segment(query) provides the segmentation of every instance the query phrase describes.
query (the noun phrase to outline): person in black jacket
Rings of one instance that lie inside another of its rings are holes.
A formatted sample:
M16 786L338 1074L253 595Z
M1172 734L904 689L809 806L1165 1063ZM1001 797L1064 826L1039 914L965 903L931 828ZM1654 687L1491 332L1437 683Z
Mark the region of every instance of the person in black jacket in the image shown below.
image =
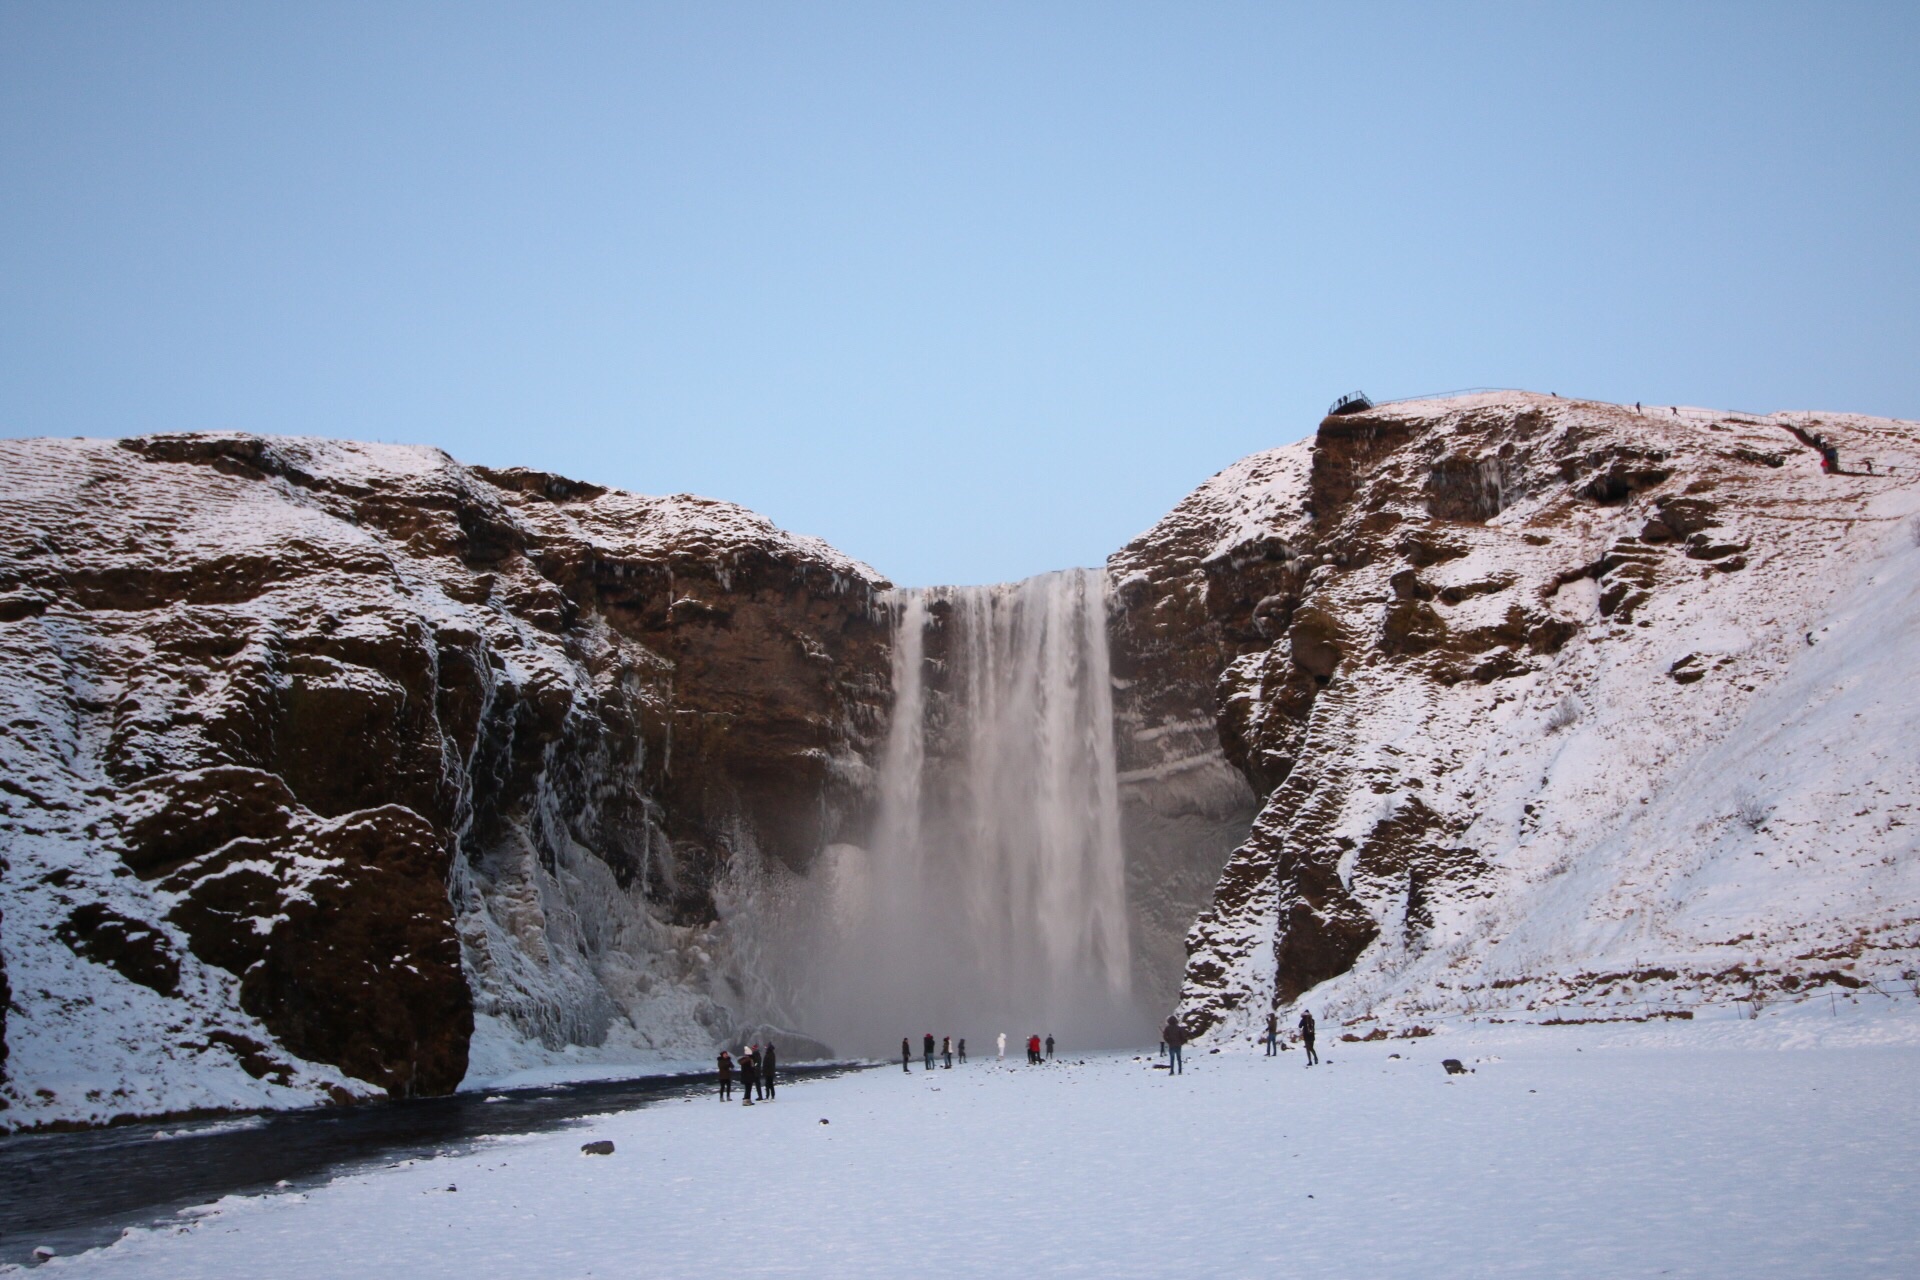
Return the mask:
M911 1049L909 1038L903 1036L902 1045L902 1062L903 1072L910 1073Z
M1306 1066L1316 1065L1319 1061L1315 1047L1315 1023L1310 1010L1303 1010L1298 1026L1307 1058Z
M1265 1046L1265 1056L1277 1056L1278 1025L1277 1012L1270 1012L1267 1021L1264 1038Z
M924 1065L923 1069L929 1071L934 1069L934 1058L936 1046L935 1038L930 1031L925 1034L923 1039Z
M773 1100L775 1093L776 1048L770 1041L762 1050L759 1075L763 1096L768 1100Z
M965 1064L967 1060L966 1042L964 1036L958 1040L957 1044L958 1056L960 1063Z
M1187 1035L1174 1016L1170 1015L1162 1030L1162 1039L1168 1049L1170 1074L1183 1074L1182 1046L1187 1042Z
M758 1077L758 1056L750 1045L740 1057L739 1061L743 1098L743 1105L749 1106L753 1105L753 1096Z
M718 1053L717 1064L721 1101L730 1100L732 1093L732 1084L734 1072L734 1064L730 1054L724 1048Z
M1052 1060L1055 1052L1055 1038L1049 1033L1045 1041L1045 1056L1047 1060Z

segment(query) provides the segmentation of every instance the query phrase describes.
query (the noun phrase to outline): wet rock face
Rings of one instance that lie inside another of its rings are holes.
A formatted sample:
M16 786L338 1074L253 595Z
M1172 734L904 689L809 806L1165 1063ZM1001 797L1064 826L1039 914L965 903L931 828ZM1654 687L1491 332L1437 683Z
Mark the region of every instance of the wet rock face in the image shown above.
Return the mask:
M1705 604L1767 586L1746 576L1768 530L1776 536L1768 553L1795 582L1839 541L1807 538L1809 513L1772 517L1795 422L1700 414L1659 416L1517 393L1379 408L1323 421L1313 441L1252 457L1214 478L1112 561L1123 758L1139 808L1170 803L1164 738L1182 742L1190 759L1206 756L1205 731L1250 787L1259 811L1191 928L1180 1016L1190 1030L1256 1034L1270 1009L1330 983L1385 989L1432 957L1495 937L1521 843L1541 835L1549 776L1520 777L1491 726L1537 704L1541 723L1593 699L1614 670L1648 663L1647 700L1732 680L1745 663L1731 652L1667 650ZM1656 705L1657 736L1671 734L1683 716ZM1519 829L1504 818L1508 791Z
M644 498L533 471L465 469L435 451L235 435L0 444L0 699L7 716L0 821L7 861L0 877L13 1001L7 1094L50 1119L169 1109L167 1089L129 1083L116 1098L42 1098L23 1054L103 1036L83 1008L102 1001L186 1081L234 1078L319 1097L447 1092L465 1075L477 1019L496 1040L592 1044L611 1031L704 1049L712 1036L765 1016L726 915L777 867L804 868L820 847L863 821L863 764L888 702L887 637L871 570L734 506L693 498Z

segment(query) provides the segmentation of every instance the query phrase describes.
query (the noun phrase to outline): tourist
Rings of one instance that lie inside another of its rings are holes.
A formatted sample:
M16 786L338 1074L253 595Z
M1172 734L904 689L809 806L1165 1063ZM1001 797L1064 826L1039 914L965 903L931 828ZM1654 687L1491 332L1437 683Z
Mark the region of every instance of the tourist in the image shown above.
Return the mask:
M957 1044L958 1056L960 1063L965 1064L967 1060L966 1042L964 1037L959 1039Z
M1277 1013L1270 1011L1267 1021L1264 1040L1266 1052L1265 1056L1277 1056L1278 1024Z
M1170 1074L1183 1074L1182 1047L1188 1037L1174 1015L1170 1015L1162 1031L1162 1039L1168 1051Z
M1049 1033L1045 1041L1045 1055L1047 1060L1052 1060L1055 1052L1055 1041L1053 1036Z
M1029 1036L1027 1048L1028 1052L1028 1063L1036 1066L1042 1062L1040 1037L1036 1034Z
M1007 1036L1004 1031L998 1034L997 1039L998 1055L999 1059L1004 1060Z
M1303 1010L1298 1026L1303 1045L1307 1055L1306 1066L1316 1065L1319 1061L1315 1047L1315 1022L1310 1010Z
M753 1106L753 1096L758 1074L758 1059L753 1046L744 1049L739 1061L743 1101L744 1106Z
M732 1083L734 1072L734 1064L731 1055L724 1048L718 1053L717 1068L720 1090L720 1100L725 1101L730 1100L732 1092Z
M774 1097L775 1084L776 1051L773 1043L769 1042L762 1050L759 1075L762 1093L765 1098L770 1100Z
M930 1031L924 1034L923 1040L924 1062L924 1070L931 1071L934 1067L934 1058L936 1046L935 1038Z
M903 1072L910 1073L911 1049L909 1038L903 1036L902 1045L902 1062Z
M945 1069L953 1069L953 1052L952 1037L943 1035L941 1046Z

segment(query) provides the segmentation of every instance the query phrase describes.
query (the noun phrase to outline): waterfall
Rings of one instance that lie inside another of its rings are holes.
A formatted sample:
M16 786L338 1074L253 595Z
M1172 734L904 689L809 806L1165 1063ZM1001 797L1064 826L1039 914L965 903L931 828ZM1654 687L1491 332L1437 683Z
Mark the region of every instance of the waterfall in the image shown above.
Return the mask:
M878 809L866 847L836 846L815 870L827 901L802 966L810 971L798 999L806 1029L846 1052L885 1054L904 1036L966 1036L972 1053L984 1052L1001 1030L1013 1041L1052 1033L1076 1048L1126 1042L1146 1029L1131 997L1131 964L1113 735L1103 572L1071 569L1005 585L892 592L894 707L878 766Z

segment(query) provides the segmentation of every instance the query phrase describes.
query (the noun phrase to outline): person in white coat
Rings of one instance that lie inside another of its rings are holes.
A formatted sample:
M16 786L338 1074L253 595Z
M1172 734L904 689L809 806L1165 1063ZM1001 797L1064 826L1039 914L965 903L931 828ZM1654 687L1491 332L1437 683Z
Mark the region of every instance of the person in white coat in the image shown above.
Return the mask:
M998 1057L1004 1060L1007 1037L1005 1031L999 1033L997 1039Z

